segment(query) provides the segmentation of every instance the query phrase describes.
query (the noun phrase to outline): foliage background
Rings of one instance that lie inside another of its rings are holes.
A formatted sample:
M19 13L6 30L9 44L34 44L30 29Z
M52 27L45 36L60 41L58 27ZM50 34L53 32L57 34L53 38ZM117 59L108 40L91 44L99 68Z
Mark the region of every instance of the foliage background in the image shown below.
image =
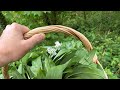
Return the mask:
M64 25L73 28L82 33L89 39L93 46L97 51L97 53L99 60L103 66L108 75L110 79L115 79L120 78L120 36L119 37L120 31L120 12L118 11L0 11L0 32L2 32L7 24L11 24L12 22L16 22L27 26L31 29L38 27L49 25L57 25L55 24ZM66 37L62 34L57 34L53 33L47 35L46 38L45 42L44 42L40 45L53 45L55 41L59 40L60 41L64 41L64 37ZM49 40L50 42L47 41Z

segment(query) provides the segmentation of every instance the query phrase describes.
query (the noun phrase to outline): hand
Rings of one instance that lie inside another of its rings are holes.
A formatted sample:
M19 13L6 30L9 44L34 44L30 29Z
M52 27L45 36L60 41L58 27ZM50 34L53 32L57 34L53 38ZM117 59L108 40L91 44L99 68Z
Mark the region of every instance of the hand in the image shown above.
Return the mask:
M31 49L38 43L42 41L45 37L45 35L43 34L37 34L26 40L24 39L23 35L29 31L29 27L28 29L27 27L16 23L12 23L11 25L7 25L0 38L0 67L5 65L9 63L20 59L21 58Z

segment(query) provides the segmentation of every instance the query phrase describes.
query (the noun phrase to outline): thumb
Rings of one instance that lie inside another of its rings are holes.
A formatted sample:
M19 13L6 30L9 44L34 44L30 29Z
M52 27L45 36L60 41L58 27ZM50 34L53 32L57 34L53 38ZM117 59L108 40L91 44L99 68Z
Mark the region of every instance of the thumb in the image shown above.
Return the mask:
M26 40L25 39L25 43L26 49L30 49L34 47L37 43L39 43L45 38L45 34L41 33L42 34L36 34L34 35L30 38Z

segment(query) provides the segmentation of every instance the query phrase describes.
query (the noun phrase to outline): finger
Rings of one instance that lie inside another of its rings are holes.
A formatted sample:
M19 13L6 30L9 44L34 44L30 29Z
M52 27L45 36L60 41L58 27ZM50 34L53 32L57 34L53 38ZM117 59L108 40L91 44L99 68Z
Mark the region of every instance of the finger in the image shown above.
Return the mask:
M28 32L29 31L31 30L27 27L23 25L20 25L23 27L22 32L24 34Z
M7 25L5 29L7 29L12 25Z
M7 25L3 31L2 34L7 30L9 30L9 29L11 25Z
M25 48L25 49L29 50L34 47L37 43L40 43L43 39L44 41L45 36L46 35L42 33L40 34L36 34L30 38L26 40L25 39L23 43Z
M23 25L17 23L13 23L11 24L12 28L16 29L14 30L18 30L18 29L22 31L23 34L27 33L30 29L27 27Z

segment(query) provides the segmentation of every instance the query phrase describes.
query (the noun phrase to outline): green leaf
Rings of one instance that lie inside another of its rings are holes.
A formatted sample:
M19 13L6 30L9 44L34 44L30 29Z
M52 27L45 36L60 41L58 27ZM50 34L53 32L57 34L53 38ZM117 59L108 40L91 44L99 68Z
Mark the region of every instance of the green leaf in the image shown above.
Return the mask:
M25 65L24 66L25 70L27 74L28 74L30 79L31 79L35 76L34 75L29 66Z
M61 49L54 58L53 60L54 60L63 54L68 52L69 51L65 49Z
M31 13L31 11L24 11L23 14L26 15L30 15Z
M55 66L50 68L47 73L46 75L46 79L62 79L63 72L64 70L68 65L70 61L69 61L64 64Z
M96 67L91 67L88 65L81 65L81 64L73 68L73 72L69 73L66 74L65 78L68 78L79 77L83 79L104 79L105 78L104 73L104 72L99 69L95 68Z
M20 64L17 71L21 74L23 73L23 66L24 65Z
M18 68L17 70L24 78L25 76L26 70L24 69L24 65L25 64L21 63Z
M47 71L54 66L55 66L55 63L52 61L53 60L48 57L45 57L45 59L44 63L46 71Z
M41 60L41 56L39 56L39 57L32 61L32 66L30 68L32 72L36 75L37 75L37 71L38 72L40 68L43 69L42 61Z
M66 54L66 53L62 55L60 57L54 61L56 65L59 65L59 61L60 63L61 61Z
M60 64L64 64L65 63L69 60L74 57L77 50L72 50L71 52L67 53L63 59L61 60Z
M40 11L31 11L31 15L32 14L35 16L41 16L42 14L42 12Z
M36 52L32 52L31 54L30 52L29 58L37 58L39 56Z
M88 60L92 62L94 56L95 56L96 51L97 50L93 49L89 52Z
M45 70L39 69L38 73L37 71L37 76L36 76L32 79L45 79L45 72L46 74Z
M81 48L75 52L75 56L72 58L71 59L71 64L74 63L72 64L83 62L81 61L86 62L85 59L86 56L88 52L84 49Z
M4 79L4 78L3 74L0 74L0 79Z
M30 54L31 53L28 53L21 59L22 63L26 64L28 61Z
M96 50L91 50L91 51L87 53L85 57L84 57L78 62L84 65L92 65L96 67L96 66L93 62L93 58L96 52ZM85 54L85 53L84 52L84 54Z
M11 76L13 76L13 79L27 79L21 75L17 70L16 68L12 68L11 71L12 71Z

